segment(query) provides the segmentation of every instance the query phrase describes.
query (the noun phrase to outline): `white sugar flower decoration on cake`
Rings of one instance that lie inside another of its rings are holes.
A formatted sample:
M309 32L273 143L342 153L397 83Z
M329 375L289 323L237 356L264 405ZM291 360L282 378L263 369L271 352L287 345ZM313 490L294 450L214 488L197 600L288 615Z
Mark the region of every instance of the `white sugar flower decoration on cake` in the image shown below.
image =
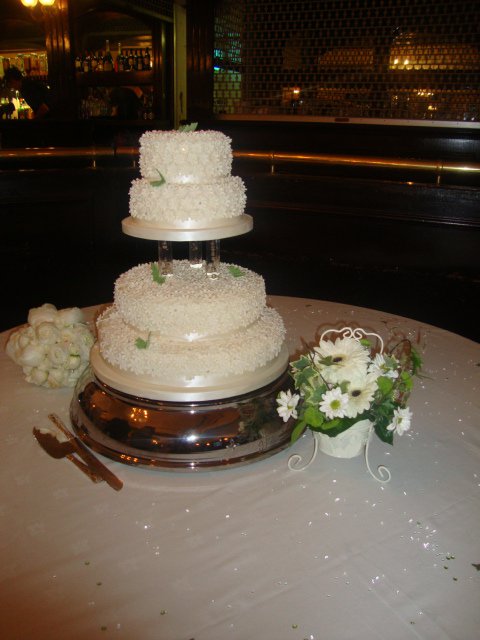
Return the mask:
M411 423L412 413L408 407L403 408L399 408L395 409L392 422L387 427L388 430L394 432L400 436L404 433L410 429Z
M298 394L292 394L290 390L285 391L281 391L277 399L278 409L277 408L278 413L285 423L291 417L295 419L298 417L296 408L300 397Z
M347 338L339 338L333 342L326 340L321 340L318 346L314 348L314 361L316 366L324 379L330 383L339 383L343 381L348 380L355 375L366 373L367 367L369 360L369 352L357 339Z

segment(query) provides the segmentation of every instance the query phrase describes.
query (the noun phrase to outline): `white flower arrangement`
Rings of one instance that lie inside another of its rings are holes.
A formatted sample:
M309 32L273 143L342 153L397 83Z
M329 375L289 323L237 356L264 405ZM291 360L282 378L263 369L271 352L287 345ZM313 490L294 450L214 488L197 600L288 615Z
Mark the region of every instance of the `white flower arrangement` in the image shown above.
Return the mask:
M33 384L49 388L73 387L88 363L90 350L94 342L94 337L85 322L82 311L76 307L59 310L53 305L46 303L40 307L31 309L28 315L28 324L14 331L9 337L6 347L6 351L13 361L21 366L26 380Z
M421 358L408 340L401 340L387 353L383 353L383 342L377 334L369 334L361 329L347 328L338 331L330 330L323 333L318 345L313 350L290 363L290 372L294 382L295 393L290 390L280 392L277 398L277 412L285 422L291 419L297 422L292 433L293 443L306 428L335 437L361 420L370 420L378 437L383 441L393 445L393 434L402 435L410 428L412 413L406 404L413 385L413 376L419 373L421 366ZM375 350L367 336L379 338L381 350ZM331 331L341 335L334 340L325 338Z

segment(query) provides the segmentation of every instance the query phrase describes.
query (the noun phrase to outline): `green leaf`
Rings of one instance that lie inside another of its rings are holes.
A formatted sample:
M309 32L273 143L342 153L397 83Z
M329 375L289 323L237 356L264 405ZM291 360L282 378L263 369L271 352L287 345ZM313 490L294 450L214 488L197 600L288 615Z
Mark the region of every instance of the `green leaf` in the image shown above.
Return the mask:
M159 180L150 181L150 185L154 187L159 187L163 185L166 181L166 180L159 170L157 168L156 170L158 174L159 174L160 178Z
M186 132L195 131L198 125L198 122L193 122L193 123L182 125L178 128L178 131L181 132Z
M153 262L152 264L151 262L151 271L153 280L159 284L163 284L166 280L165 276L161 275L158 263Z
M313 406L309 406L305 411L304 418L305 421L310 427L317 428L322 426L324 422L324 418L322 414L319 409Z
M379 419L374 423L374 428L375 432L380 439L384 442L388 444L393 445L393 431L388 431L387 427L391 420Z
M135 346L139 349L146 349L149 347L150 341L150 333L146 341L145 339L144 339L140 337L137 338L135 342Z
M335 418L332 420L324 422L320 428L312 428L312 430L321 432L332 437L334 437L350 428L353 424L359 420L358 416L357 418Z
M298 360L291 363L292 368L296 370L301 370L308 366L312 365L311 359L306 355L302 355Z
M292 445L296 440L298 440L304 431L306 427L306 425L304 421L299 421L294 428L291 435L291 441Z
M326 384L317 382L308 392L308 398L309 402L317 406L322 402L323 396L326 392L328 388Z
M407 371L402 371L400 377L406 389L410 392L413 387L413 381L411 376L410 375Z
M412 347L411 349L411 353L412 371L413 375L416 375L419 370L421 369L422 365L422 360L418 352Z
M316 374L316 372L312 366L308 366L294 373L293 377L295 381L297 389L302 387L308 384L311 378L313 378Z
M339 418L335 418L331 420L326 422L322 425L322 430L325 431L332 431L330 430L335 429L340 426L341 426L343 420Z
M244 273L238 266L234 265L229 265L228 268L228 270L233 277L240 277L244 275Z
M392 379L385 376L380 376L377 380L377 385L383 395L386 396L390 394L393 388L394 384L393 380Z
M335 364L332 356L327 356L318 360L319 365L327 367L331 367L336 365Z

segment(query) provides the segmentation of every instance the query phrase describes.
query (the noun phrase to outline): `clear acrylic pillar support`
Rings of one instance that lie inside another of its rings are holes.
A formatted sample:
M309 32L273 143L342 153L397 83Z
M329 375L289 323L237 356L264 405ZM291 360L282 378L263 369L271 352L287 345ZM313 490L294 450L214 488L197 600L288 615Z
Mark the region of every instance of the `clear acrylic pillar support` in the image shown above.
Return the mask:
M206 270L208 275L213 278L218 277L219 266L220 262L220 240L215 239L207 241L206 254Z
M189 241L189 260L191 268L202 268L203 264L203 258L202 243L195 241Z
M173 274L172 244L170 241L160 240L158 243L158 262L160 274L164 276L171 275Z

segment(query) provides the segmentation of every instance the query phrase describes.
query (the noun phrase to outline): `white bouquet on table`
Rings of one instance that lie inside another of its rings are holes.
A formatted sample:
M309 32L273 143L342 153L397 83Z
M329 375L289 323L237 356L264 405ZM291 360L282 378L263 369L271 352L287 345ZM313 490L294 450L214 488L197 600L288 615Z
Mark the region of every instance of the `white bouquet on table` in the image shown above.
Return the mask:
M28 324L11 333L6 346L6 351L13 361L21 366L28 382L49 388L73 387L88 363L90 351L95 339L84 320L83 312L76 307L59 310L53 305L46 303L40 307L31 309L28 315Z

